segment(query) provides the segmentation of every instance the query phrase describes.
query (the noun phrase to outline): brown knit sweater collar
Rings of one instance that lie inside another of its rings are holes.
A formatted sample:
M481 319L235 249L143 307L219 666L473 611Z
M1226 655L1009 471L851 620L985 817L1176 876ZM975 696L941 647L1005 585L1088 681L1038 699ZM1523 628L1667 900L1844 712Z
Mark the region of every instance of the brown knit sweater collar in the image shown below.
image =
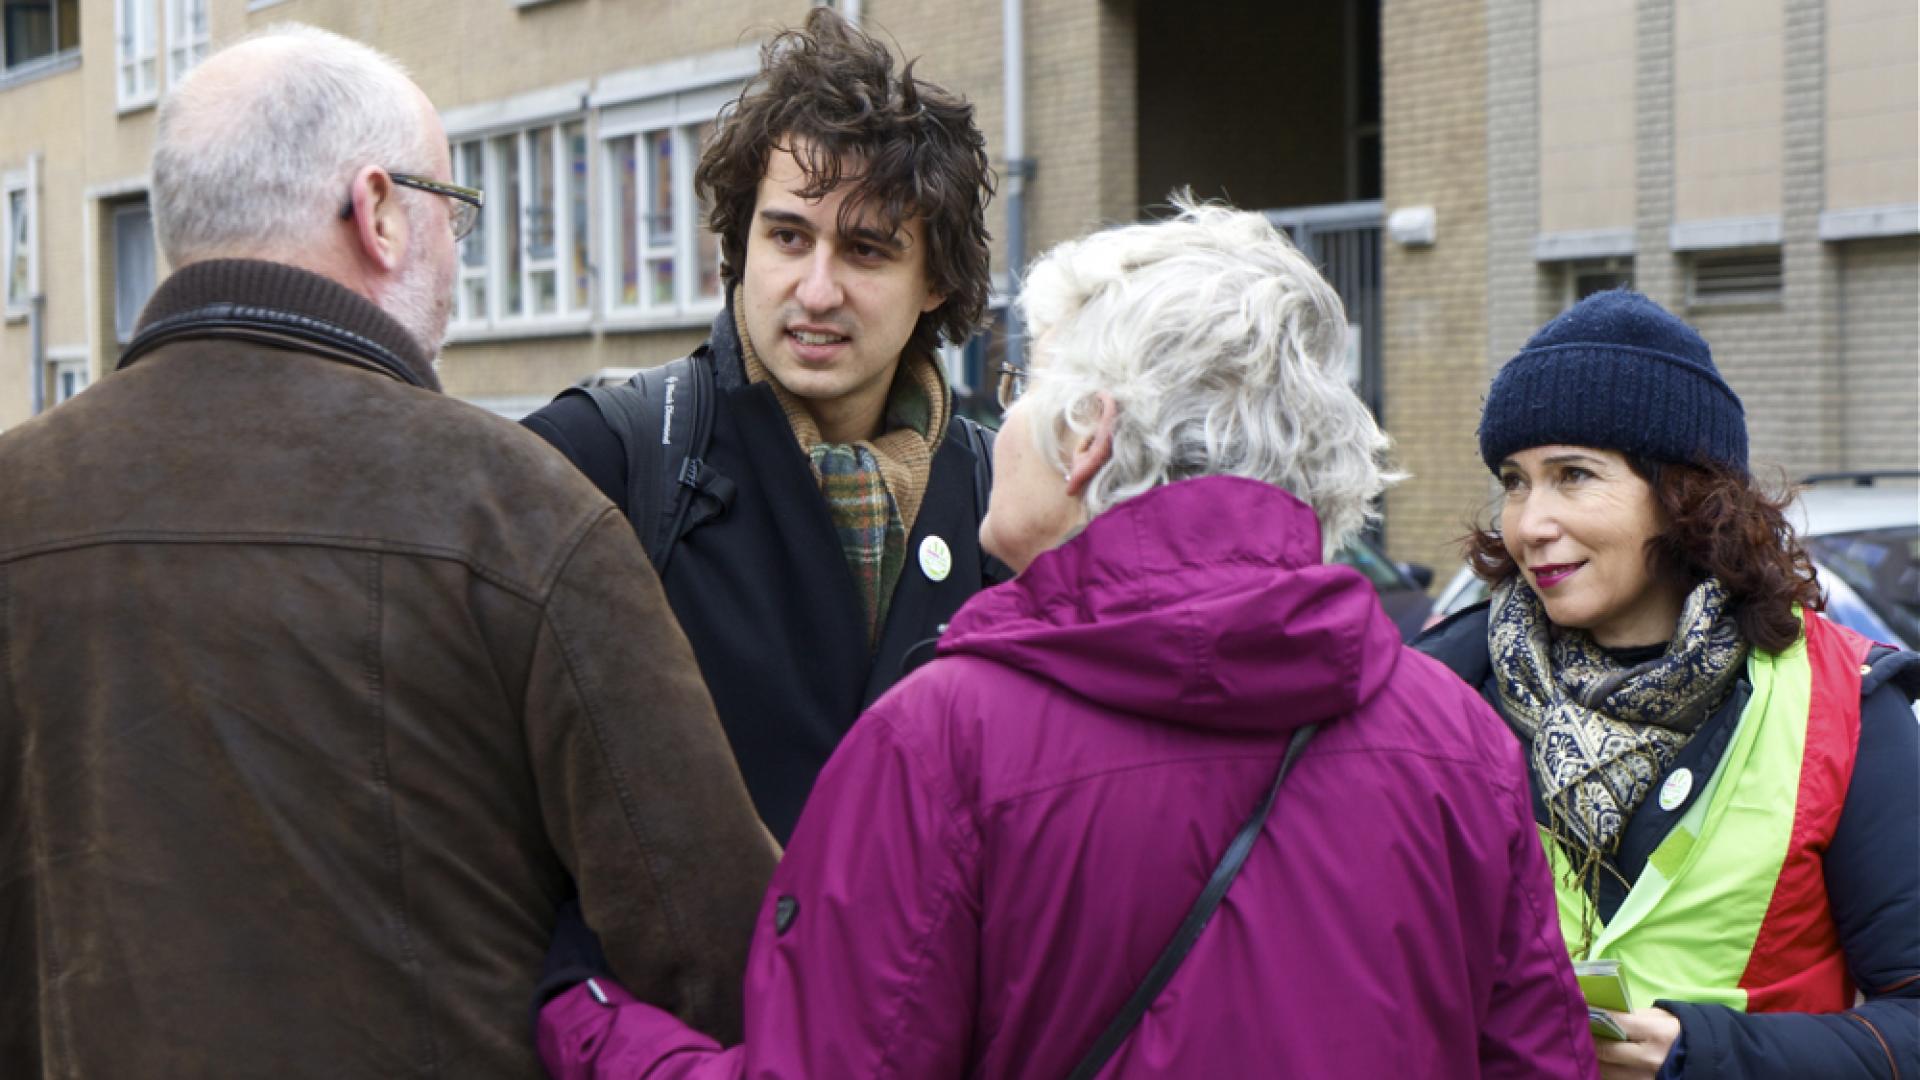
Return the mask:
M140 316L139 330L156 322L218 303L264 308L314 319L378 345L403 362L420 383L436 391L441 388L432 363L421 343L391 316L364 297L327 277L285 264L249 259L214 259L183 266L161 283Z

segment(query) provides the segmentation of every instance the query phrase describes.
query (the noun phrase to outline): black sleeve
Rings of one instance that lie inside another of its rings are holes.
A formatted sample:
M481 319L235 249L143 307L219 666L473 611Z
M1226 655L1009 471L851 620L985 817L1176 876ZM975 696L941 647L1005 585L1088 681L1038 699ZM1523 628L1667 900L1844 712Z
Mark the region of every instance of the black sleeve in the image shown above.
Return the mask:
M628 475L625 449L619 438L607 424L590 398L583 394L569 393L557 398L546 406L524 418L521 423L560 451L625 514L628 509Z
M1721 1006L1660 1003L1681 1018L1686 1038L1685 1078L1910 1077L1920 1074L1920 783L1920 724L1900 688L1886 683L1865 698L1855 768L1836 834L1824 861L1829 899L1851 972L1866 1002L1844 1013L1747 1015Z
M1488 645L1488 631L1490 616L1490 601L1480 601L1461 610L1422 632L1411 644L1412 648L1429 656L1446 666L1471 687L1480 688L1492 673L1492 668Z
M1854 774L1836 833L1825 860L1829 897L1854 978L1867 998L1890 994L1920 1002L1920 782L1920 722L1900 688L1885 683L1862 702L1861 732ZM1920 1041L1920 1025L1910 1033Z

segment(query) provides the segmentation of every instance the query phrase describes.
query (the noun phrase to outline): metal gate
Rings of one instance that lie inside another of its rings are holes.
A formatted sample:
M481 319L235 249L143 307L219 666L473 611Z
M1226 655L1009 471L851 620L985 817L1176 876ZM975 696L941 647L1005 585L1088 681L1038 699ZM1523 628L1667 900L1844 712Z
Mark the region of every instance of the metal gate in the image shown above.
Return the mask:
M1350 373L1359 394L1378 419L1384 421L1381 358L1381 234L1384 217L1382 201L1377 200L1266 211L1265 216L1277 227L1285 230L1294 243L1314 261L1344 303L1351 330Z

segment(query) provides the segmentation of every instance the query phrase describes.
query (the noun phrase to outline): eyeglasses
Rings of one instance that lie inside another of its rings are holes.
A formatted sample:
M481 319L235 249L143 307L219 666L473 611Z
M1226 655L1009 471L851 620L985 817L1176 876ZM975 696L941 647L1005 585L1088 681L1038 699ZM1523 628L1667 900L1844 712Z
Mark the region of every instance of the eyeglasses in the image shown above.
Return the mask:
M389 177L394 184L446 197L453 201L450 223L455 240L461 240L469 235L477 225L484 201L484 193L478 189L433 180L408 174L389 172ZM353 204L350 196L340 215L341 220L351 219L353 213Z
M453 201L451 219L453 233L456 240L463 239L471 233L477 224L484 202L482 190L400 173L389 173L390 178L395 184L446 197Z
M997 401L1002 410L1010 408L1024 393L1027 387L1028 373L1025 368L1008 365L1002 365L998 368Z

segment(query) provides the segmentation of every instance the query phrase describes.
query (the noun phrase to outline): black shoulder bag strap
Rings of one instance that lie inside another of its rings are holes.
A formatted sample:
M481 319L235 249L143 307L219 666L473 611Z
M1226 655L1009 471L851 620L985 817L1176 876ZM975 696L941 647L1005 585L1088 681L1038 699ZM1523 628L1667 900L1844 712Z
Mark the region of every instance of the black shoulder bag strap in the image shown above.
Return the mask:
M736 486L701 460L711 439L714 404L714 376L710 364L698 353L638 372L625 384L584 389L626 450L628 474L628 516L658 574L664 577L677 541L692 528L722 513L732 500ZM697 514L693 508L698 494L710 497Z
M1193 946L1236 877L1272 811L1282 781L1318 727L1309 724L1295 731L1263 802L1244 823L1175 934L1139 986L1069 1076L1068 1080L1090 1080L1104 1067L1140 1021L1148 1007L1159 996Z

